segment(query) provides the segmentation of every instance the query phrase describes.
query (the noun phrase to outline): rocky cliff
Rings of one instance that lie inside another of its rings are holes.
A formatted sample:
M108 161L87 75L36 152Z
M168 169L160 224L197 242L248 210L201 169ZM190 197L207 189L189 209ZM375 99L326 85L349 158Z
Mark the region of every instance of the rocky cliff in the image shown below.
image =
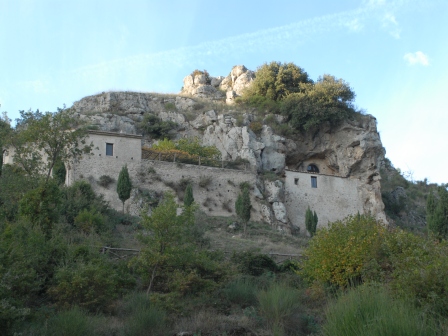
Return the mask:
M243 66L236 66L227 77L209 77L208 74L199 73L185 77L182 92L178 95L164 95L149 93L123 92L104 92L97 95L86 97L74 103L73 108L99 130L124 132L134 134L139 132L137 125L142 121L145 114L151 113L163 120L170 120L176 122L175 136L180 137L197 136L201 137L204 145L214 145L221 151L223 160L233 160L244 159L249 161L254 170L261 176L267 171L277 174L280 186L282 175L286 167L292 170L305 170L304 164L311 161L320 165L324 174L359 180L361 185L359 192L365 213L370 213L385 222L384 207L381 197L379 169L385 153L376 126L376 119L370 115L357 115L354 119L345 121L335 128L324 124L318 131L297 135L292 139L276 134L271 127L265 124L266 116L261 117L252 111L241 110L238 106L232 105L234 97L240 94L250 84L254 77L254 73ZM265 212L276 213L273 204L277 206L284 201L282 192L260 182L253 192L272 206ZM259 121L262 125L256 135L249 126L252 121ZM271 115L270 118L282 122L282 116ZM155 142L149 136L144 140L148 143ZM275 216L277 221L286 214ZM282 226L289 225L282 220Z

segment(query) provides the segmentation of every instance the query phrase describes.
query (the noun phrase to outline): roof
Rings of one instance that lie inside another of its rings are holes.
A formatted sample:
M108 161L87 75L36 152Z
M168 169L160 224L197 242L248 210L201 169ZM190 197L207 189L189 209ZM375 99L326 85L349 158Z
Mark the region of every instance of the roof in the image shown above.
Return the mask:
M117 137L121 137L138 139L142 139L142 135L130 134L114 132L101 131L93 130L89 130L88 133L91 134L106 136Z

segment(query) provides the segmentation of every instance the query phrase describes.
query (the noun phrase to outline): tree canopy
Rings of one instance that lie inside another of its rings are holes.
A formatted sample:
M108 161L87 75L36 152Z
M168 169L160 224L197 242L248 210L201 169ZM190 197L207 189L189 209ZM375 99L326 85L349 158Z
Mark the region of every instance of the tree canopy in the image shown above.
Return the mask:
M87 130L84 124L77 118L73 110L64 108L58 108L56 113L47 112L42 114L39 110L34 111L20 111L21 117L16 120L16 128L8 133L7 144L13 147L14 151L14 162L24 169L28 174L34 176L44 173L47 182L55 165L58 161L66 163L79 158L84 154L90 153L93 145L86 144Z
M279 101L285 98L291 93L302 92L304 84L311 84L312 81L304 70L293 63L272 62L268 64L266 63L259 67L256 72L256 77L251 86L246 91L244 94L246 97L251 96L263 96L275 101Z
M286 116L290 126L299 131L305 131L312 127L319 126L326 121L333 125L347 118L355 112L354 105L355 94L347 82L330 75L326 74L318 78L316 82L312 81L303 69L292 63L271 62L263 65L257 69L254 81L244 92L240 102L276 113L280 113Z

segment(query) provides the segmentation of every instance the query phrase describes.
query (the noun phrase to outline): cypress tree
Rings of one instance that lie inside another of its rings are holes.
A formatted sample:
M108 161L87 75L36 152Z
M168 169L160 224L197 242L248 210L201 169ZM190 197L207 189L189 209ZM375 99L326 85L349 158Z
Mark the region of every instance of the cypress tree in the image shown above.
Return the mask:
M312 235L313 237L315 233L316 233L318 221L318 217L316 211L314 211L313 220L313 231Z
M249 191L247 187L242 189L242 193L239 194L235 204L236 213L243 223L244 229L244 236L246 233L247 224L250 219L251 214L250 213L252 206L251 204Z
M192 186L191 184L188 184L185 190L184 203L185 207L189 207L193 204L194 200Z
M312 237L313 235L313 228L314 216L308 205L307 211L306 209L305 220L306 228L308 232L309 232Z
M129 174L127 167L127 165L126 165L124 166L123 166L119 174L118 180L117 183L117 192L120 200L122 201L123 205L123 214L124 212L124 205L126 200L130 198L130 194L132 189L132 183L130 179Z

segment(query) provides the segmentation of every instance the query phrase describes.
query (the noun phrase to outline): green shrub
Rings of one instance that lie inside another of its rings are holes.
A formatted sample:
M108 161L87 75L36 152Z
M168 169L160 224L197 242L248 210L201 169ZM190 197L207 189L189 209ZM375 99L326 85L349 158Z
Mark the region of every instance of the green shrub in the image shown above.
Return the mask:
M65 164L61 161L57 161L54 166L53 169L52 174L55 180L58 185L62 185L65 183L66 175L66 171Z
M149 334L157 336L158 335L167 335L168 331L166 327L166 316L165 312L152 303L149 296L143 293L133 293L124 298L120 313L125 317L125 335L134 336L145 336Z
M94 210L90 210L84 209L75 217L74 223L77 228L84 233L99 232L104 229L104 217L99 213Z
M247 278L239 278L227 284L223 290L223 295L231 302L239 305L244 308L250 306L254 306L257 302L256 294L257 288L253 281Z
M277 272L278 268L274 260L267 255L263 254L256 254L252 252L243 252L237 253L235 251L231 258L232 261L238 265L240 270L243 274L247 274L255 276L259 276L266 272Z
M398 230L387 236L386 242L392 271L390 284L395 293L402 297L408 298L412 300L426 311L437 314L444 315L448 314L448 298L446 294L448 290L448 245L446 242L440 243L431 239L424 238L405 231Z
M0 309L4 311L0 316L5 317L9 316L14 319L19 318L26 315L26 308L34 306L40 303L47 298L41 296L46 292L50 281L54 275L56 266L67 253L67 246L60 236L55 234L49 239L40 227L21 219L20 221L6 225L0 235Z
M44 329L45 330L44 335L55 336L80 336L91 335L93 332L93 326L91 321L88 315L82 310L78 307L75 306L69 310L61 312L57 314L48 320L47 325Z
M165 109L169 111L176 111L177 109L177 108L175 104L171 102L168 102L164 104Z
M438 335L437 329L434 328L434 324L424 318L423 314L415 309L409 302L394 300L384 287L364 286L357 287L359 288L349 290L347 294L341 296L334 302L330 304L326 310L326 321L323 327L324 335L333 336L357 336L361 335L366 336L375 336L380 335L389 336L409 336Z
M263 124L261 122L257 121L254 121L249 124L249 128L258 136L260 136L263 128Z
M60 307L68 307L76 305L94 312L101 309L105 310L112 301L125 290L133 286L135 281L129 275L114 268L104 259L98 259L91 261L85 262L81 260L76 261L63 266L56 271L54 282L55 284L49 289L49 293L56 301Z
M137 128L145 135L149 135L155 139L160 139L169 138L173 137L171 131L177 128L178 124L172 121L164 121L155 115L150 113L145 115L142 121L137 124ZM173 105L175 110L175 105L171 103L166 103L165 108L169 110Z
M272 285L268 289L260 291L257 296L259 307L259 312L273 335L282 335L289 334L294 331L297 332L300 327L301 322L297 315L301 311L300 300L300 296L298 290L277 283Z
M98 185L99 185L105 188L108 188L110 184L114 182L114 179L108 175L103 175L99 177Z
M101 212L105 212L107 210L107 206L102 197L100 196L96 196L91 186L88 182L84 181L77 181L69 187L63 188L61 194L61 214L66 217L66 221L73 226L75 218L82 210L94 208Z
M205 188L212 182L212 178L209 176L201 176L199 181L199 185L201 188Z
M310 242L309 246L304 253L305 257L302 273L308 280L334 284L344 287L353 282L357 282L362 281L363 273L367 268L368 263L378 259L377 255L381 249L381 243L386 233L385 228L372 217L366 216L355 216L329 224L329 227L318 230L316 234Z
M25 217L35 225L39 225L42 229L47 237L48 238L51 236L54 224L59 220L60 191L58 185L53 181L49 179L48 183L42 183L36 188L27 192L19 202L19 214L24 217Z

